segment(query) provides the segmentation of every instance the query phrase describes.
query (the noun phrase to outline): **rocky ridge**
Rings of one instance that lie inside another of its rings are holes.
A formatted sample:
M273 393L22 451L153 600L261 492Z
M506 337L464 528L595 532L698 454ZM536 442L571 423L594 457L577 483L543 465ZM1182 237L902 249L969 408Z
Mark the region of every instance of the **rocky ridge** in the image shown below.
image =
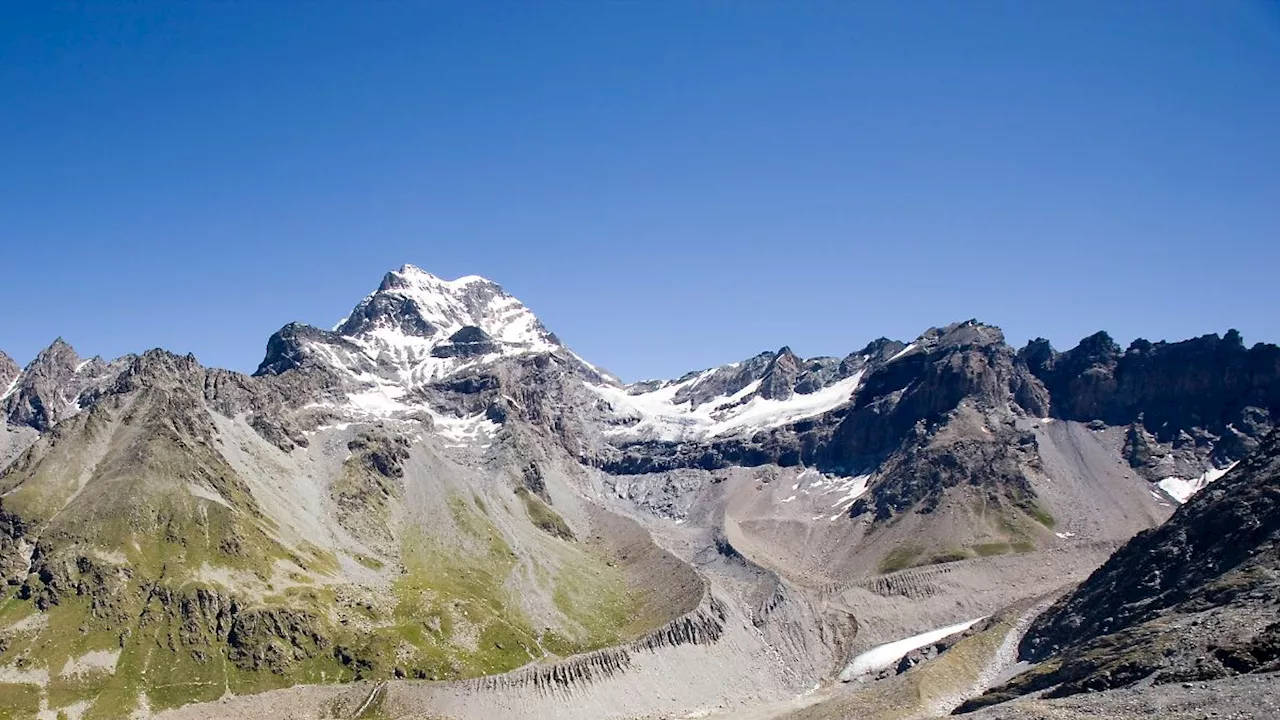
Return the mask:
M1235 332L1175 344L1137 342L1125 353L1097 335L1061 354L1039 340L1015 351L997 328L970 321L929 330L911 343L880 339L843 358L802 358L787 347L678 378L626 385L571 352L521 303L482 277L446 281L408 265L392 272L331 331L291 322L270 338L254 376L203 367L194 359L156 350L110 362L83 359L59 340L6 384L0 466L0 563L11 597L0 617L0 668L41 668L52 676L91 653L116 652L112 670L72 693L56 681L36 682L41 698L68 693L100 716L146 703L155 709L297 684L356 679L511 677L503 693L564 685L582 693L656 677L647 653L689 657L690 644L757 656L796 670L752 679L776 694L837 674L851 647L913 630L912 622L955 623L957 607L982 614L1021 597L1014 588L960 603L950 600L970 577L1015 578L1023 562L1051 561L1063 553L1093 553L1163 519L1173 501L1156 482L1227 466L1257 446L1280 410L1275 346L1245 348ZM203 691L174 691L156 664L201 680ZM77 641L51 633L54 617L87 630ZM909 579L936 565L960 582ZM914 589L905 600L888 591L885 578L900 578ZM900 620L891 605L918 604L915 620ZM730 631L735 618L747 618L752 632Z
M1038 617L1022 640L1019 657L1040 664L983 697L969 702L962 711L1045 689L1049 698L1129 686L1145 681L1161 684L1215 680L1238 674L1280 672L1280 433L1273 432L1244 460L1220 480L1196 495L1163 525L1139 534L1082 584Z

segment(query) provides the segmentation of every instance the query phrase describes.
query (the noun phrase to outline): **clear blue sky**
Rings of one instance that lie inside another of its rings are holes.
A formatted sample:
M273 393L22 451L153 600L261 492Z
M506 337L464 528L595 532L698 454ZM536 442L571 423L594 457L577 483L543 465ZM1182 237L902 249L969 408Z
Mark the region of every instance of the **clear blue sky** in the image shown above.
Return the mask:
M0 15L0 346L23 363L59 334L85 354L117 355L156 346L195 354L206 364L252 371L271 332L293 319L328 327L377 284L385 271L409 261L444 277L484 274L524 300L574 350L628 379L673 375L788 344L803 355L844 354L881 335L910 339L929 326L974 317L1002 326L1015 343L1043 334L1061 348L1103 327L1120 340L1179 338L1238 327L1248 341L1280 341L1280 4L1265 1L685 2L190 2L5 2Z

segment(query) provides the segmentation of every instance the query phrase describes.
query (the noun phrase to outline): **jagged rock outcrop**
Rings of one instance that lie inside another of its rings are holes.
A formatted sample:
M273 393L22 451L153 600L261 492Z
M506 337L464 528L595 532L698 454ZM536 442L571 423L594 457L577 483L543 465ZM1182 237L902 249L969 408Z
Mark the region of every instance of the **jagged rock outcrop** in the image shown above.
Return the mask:
M1004 340L1000 329L970 321L926 332L912 349L867 372L852 405L831 438L825 462L831 466L847 468L865 467L896 448L922 423L927 427L937 423L967 399L982 407L1006 407L1020 397L1032 404L1040 397L1041 391Z
M410 443L407 438L378 428L362 431L346 444L349 454L344 463L341 475L331 483L329 493L337 511L339 522L355 535L369 542L391 542L393 537L388 526L388 512L390 504L402 493L403 464L410 454Z
M99 358L83 361L71 346L59 337L38 355L17 377L11 392L0 404L0 413L11 423L29 426L40 431L48 430L61 420L80 411L79 394L101 379L102 375L109 370L109 365Z
M317 345L333 345L341 347L352 353L360 351L358 347L337 333L299 323L289 323L269 338L264 358L254 375L280 375L290 370L302 367L313 354Z
M58 337L49 347L40 352L24 371L20 384L8 400L6 410L10 422L30 425L38 430L48 429L65 414L65 406L69 400L62 395L82 361L70 345Z
M797 381L802 369L803 361L799 358L787 347L783 347L772 359L761 378L758 393L759 397L774 400L786 400L794 394Z
M1173 442L1182 434L1210 434L1204 445L1226 438L1237 452L1250 450L1274 425L1274 419L1280 410L1280 348L1262 343L1246 349L1239 333L1233 329L1221 337L1215 334L1175 343L1136 340L1124 351L1104 332L1083 339L1076 348L1057 354L1045 340L1035 340L1018 354L1049 391L1053 416L1078 420L1100 420L1110 425L1127 425L1137 422L1163 444Z
M1020 646L1020 657L1041 664L962 708L966 711L1027 693L1048 689L1051 697L1125 686L1149 679L1157 683L1213 679L1239 673L1280 671L1280 536L1280 433L1272 432L1257 449L1226 476L1196 495L1162 526L1140 533L1078 587L1034 620Z
M227 659L242 670L265 670L281 674L297 663L317 656L330 649L332 643L324 627L324 621L314 612L283 607L245 609L234 613L226 637L228 648Z
M0 395L4 394L21 373L21 369L12 358L2 351L0 351L0 387L5 389L0 391Z
M850 516L871 512L877 520L887 520L898 514L911 510L928 513L936 509L949 489L961 486L970 488L996 505L1003 504L1028 510L1033 508L1035 494L1027 478L1028 473L1040 468L1034 433L1018 430L1011 423L998 427L988 435L945 433L907 443L884 463L880 471L884 478L869 495L859 499L850 509Z
M425 318L413 300L405 296L387 292L404 286L396 276L389 273L384 279L379 291L360 303L347 319L335 331L340 335L355 335L364 331L380 328L396 330L407 335L429 337L438 333L442 329Z

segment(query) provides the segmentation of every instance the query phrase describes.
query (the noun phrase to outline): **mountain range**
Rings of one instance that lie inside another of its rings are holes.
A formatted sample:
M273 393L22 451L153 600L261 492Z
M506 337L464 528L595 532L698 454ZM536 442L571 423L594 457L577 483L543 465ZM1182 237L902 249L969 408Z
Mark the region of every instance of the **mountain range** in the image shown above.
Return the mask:
M330 330L292 322L270 337L255 374L203 367L194 357L153 350L112 360L84 359L59 338L22 369L0 352L0 708L10 717L120 718L563 717L910 717L1016 708L1032 693L1059 697L1274 672L1280 347L1245 344L1237 331L1171 343L1136 340L1125 349L1100 332L1061 352L1042 339L1014 349L998 328L972 320L930 329L908 342L880 338L843 357L803 358L787 347L671 379L626 383L571 351L521 302L480 276L445 281L409 264L392 272Z

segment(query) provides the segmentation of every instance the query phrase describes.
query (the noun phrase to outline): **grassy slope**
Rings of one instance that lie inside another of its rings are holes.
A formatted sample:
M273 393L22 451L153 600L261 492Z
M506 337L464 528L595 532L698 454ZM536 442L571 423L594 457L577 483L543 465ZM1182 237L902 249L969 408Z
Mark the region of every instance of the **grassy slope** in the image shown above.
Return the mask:
M43 698L52 711L88 701L87 719L125 717L143 701L154 710L297 684L395 676L457 678L507 671L547 654L569 654L615 642L636 608L623 576L602 556L548 529L549 562L531 558L564 621L556 628L534 628L509 588L519 560L480 504L449 498L454 528L405 530L400 538L403 569L387 607L356 608L373 632L335 623L334 558L313 548L294 550L275 541L272 522L260 513L248 490L214 448L216 442L187 398L150 398L151 405L117 406L113 418L99 411L65 427L60 440L40 446L19 470L0 480L11 491L0 509L24 522L39 546L36 572L8 590L0 607L0 666L48 673L48 684L12 683L0 687L0 709L19 716ZM63 676L64 667L89 653L116 654L115 666ZM190 495L188 482L217 494L221 502ZM538 513L552 529L564 522L548 508ZM230 577L249 583L228 589L218 580ZM274 590L283 577L305 586ZM172 422L175 404L186 421ZM42 614L45 622L21 621Z

